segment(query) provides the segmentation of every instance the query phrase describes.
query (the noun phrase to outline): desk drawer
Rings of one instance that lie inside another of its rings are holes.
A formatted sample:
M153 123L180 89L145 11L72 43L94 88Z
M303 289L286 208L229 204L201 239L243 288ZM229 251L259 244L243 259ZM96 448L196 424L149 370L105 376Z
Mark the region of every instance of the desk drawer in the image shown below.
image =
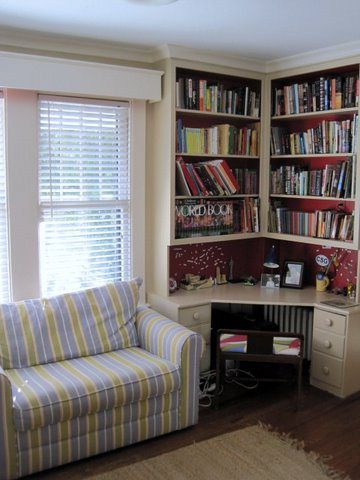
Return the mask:
M179 323L190 328L195 325L206 323L211 323L211 308L210 304L206 305L203 305L195 307L183 308L179 310Z
M329 312L315 308L314 317L314 328L320 329L341 335L345 335L346 325L346 316L338 314L331 312Z
M322 330L314 329L313 336L313 348L318 351L330 355L340 358L344 358L344 349L345 337L341 336Z
M311 375L315 378L323 382L340 388L342 386L343 374L343 361L336 358L313 351L311 362Z

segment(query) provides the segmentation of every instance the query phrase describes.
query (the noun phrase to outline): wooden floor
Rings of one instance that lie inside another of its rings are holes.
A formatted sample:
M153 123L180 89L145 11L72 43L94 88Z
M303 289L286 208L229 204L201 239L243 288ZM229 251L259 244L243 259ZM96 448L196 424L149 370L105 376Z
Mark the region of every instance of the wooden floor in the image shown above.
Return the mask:
M347 473L352 480L360 480L360 393L345 400L341 400L331 395L309 386L305 386L302 404L298 412L293 411L292 397L284 387L267 385L266 390L249 392L238 396L222 405L218 411L208 408L201 408L199 424L197 426L138 444L29 477L27 478L53 480L64 479L79 480L157 455L203 440L254 424L260 421L270 424L280 431L289 432L296 438L305 442L305 449L332 456L329 463L334 468Z

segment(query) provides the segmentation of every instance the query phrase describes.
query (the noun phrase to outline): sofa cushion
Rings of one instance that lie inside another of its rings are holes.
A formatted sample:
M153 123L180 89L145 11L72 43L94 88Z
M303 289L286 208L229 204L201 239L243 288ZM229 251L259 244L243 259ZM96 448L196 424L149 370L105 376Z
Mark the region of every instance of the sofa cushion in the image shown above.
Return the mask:
M133 347L107 353L43 365L39 365L21 369L11 369L6 371L12 383L15 426L17 430L22 431L37 428L89 414L94 413L169 393L180 388L180 378L179 367L138 347Z
M141 279L136 279L128 282L114 282L98 288L93 288L43 299L28 300L0 305L0 365L5 369L29 367L35 365L102 353L138 345L135 323L136 308L138 302Z

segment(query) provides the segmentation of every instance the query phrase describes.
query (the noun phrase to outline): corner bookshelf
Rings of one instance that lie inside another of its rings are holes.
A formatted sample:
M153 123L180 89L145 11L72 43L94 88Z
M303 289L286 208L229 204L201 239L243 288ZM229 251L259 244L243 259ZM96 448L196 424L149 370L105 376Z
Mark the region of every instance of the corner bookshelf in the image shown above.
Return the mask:
M164 72L162 101L150 106L150 121L153 128L153 138L149 140L150 164L148 171L150 182L148 217L151 240L150 282L152 290L168 295L168 264L169 248L184 245L247 239L261 236L260 201L261 184L260 175L261 142L262 100L264 74L196 62L168 59L156 64Z
M260 235L259 173L260 169L260 115L261 81L222 73L216 73L206 70L183 68L178 65L175 69L175 120L176 130L175 153L175 194L172 245L250 238Z
M359 169L357 165L359 146L358 124L359 108L359 64L320 69L305 69L297 75L274 75L269 78L268 93L271 112L268 127L270 142L269 148L270 152L268 165L265 169L269 179L268 190L268 216L264 222L263 235L272 239L357 250L359 245Z

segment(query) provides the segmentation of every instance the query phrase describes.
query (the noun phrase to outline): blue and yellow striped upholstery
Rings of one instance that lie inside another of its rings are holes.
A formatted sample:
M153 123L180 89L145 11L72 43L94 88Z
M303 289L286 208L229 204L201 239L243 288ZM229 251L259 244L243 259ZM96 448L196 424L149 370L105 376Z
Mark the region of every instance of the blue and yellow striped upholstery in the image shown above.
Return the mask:
M137 324L138 334L141 347L152 353L181 366L181 396L179 418L179 428L183 428L197 423L198 419L199 385L199 378L200 360L204 347L204 339L199 335L180 325L175 323L153 310L144 306L138 307Z
M0 368L0 480L9 480L164 434L196 423L198 419L199 367L203 343L202 337L146 307L136 308L139 280L51 298L45 302L35 300L1 307L0 358L6 368ZM14 339L13 321L19 331L18 339Z
M134 324L141 280L136 279L130 282L116 282L100 287L52 297L47 299L27 300L19 302L0 305L0 366L5 369L21 368L101 353L139 345Z
M16 478L17 474L17 464L16 435L13 424L12 405L12 389L11 382L4 371L0 366L0 479L7 479Z
M171 363L139 348L133 347L112 352L43 365L39 365L22 369L15 369L7 370L7 375L11 380L13 392L14 414L15 427L19 431L31 430L51 424L94 413L161 395L177 390L180 386L180 377L179 368Z
M22 476L118 448L171 432L178 429L179 390L169 394L105 411L95 414L77 418L40 429L17 433L17 442L19 446L18 457L19 476Z

